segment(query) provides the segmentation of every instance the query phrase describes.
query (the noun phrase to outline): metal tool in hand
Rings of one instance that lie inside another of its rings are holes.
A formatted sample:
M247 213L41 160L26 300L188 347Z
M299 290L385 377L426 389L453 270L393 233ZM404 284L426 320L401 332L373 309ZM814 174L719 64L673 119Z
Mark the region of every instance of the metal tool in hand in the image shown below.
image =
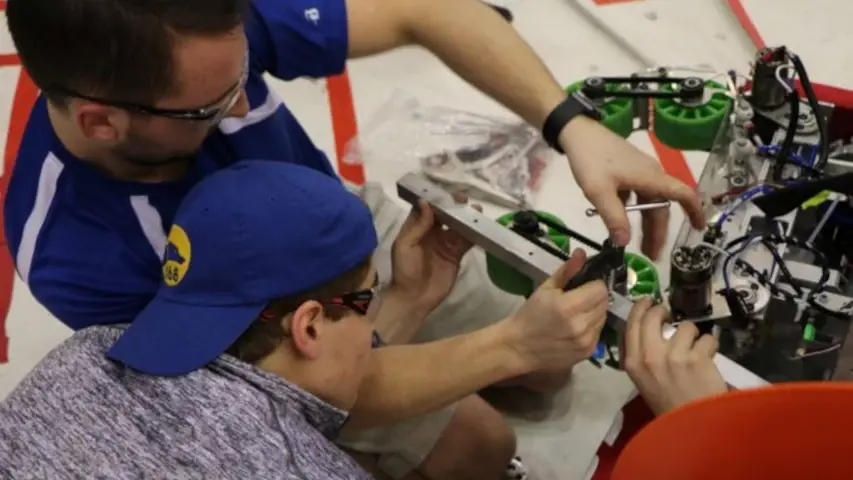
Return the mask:
M587 259L583 266L569 281L564 287L565 291L573 290L593 281L600 280L605 281L611 291L613 284L613 278L616 272L624 265L625 251L624 247L620 247L607 240L600 251Z
M642 204L630 205L626 206L625 209L627 212L638 211L643 211L670 207L671 203L670 201L664 201L660 202L654 202ZM596 208L590 208L585 211L587 217L592 217L600 214Z

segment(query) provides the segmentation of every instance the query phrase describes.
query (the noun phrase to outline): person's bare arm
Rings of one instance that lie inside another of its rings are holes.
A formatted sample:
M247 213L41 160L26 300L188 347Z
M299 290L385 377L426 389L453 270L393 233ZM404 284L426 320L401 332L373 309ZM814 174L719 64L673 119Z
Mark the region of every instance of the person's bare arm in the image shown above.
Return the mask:
M418 332L431 312L416 308L412 308L412 302L393 294L396 292L382 292L382 307L374 323L374 328L387 345L396 345L408 343Z
M370 370L362 384L357 401L345 426L348 431L377 427L442 408L494 383L526 373L528 369L517 350L513 350L503 323L498 324L464 335L425 344L381 347L373 351Z
M584 265L587 256L577 249L570 259L542 284L517 312L496 324L468 334L420 345L382 347L374 350L369 371L359 390L359 394L346 429L361 429L384 425L439 409L498 382L536 371L563 369L589 358L597 344L609 304L606 286L600 281L592 282L567 292L562 288Z
M420 45L432 52L461 77L517 114L532 125L541 127L546 117L567 95L540 59L512 26L488 6L476 0L347 0L350 45L349 50L351 58L359 57L387 51L403 45Z
M489 7L476 0L347 0L350 57L358 57L381 52L403 45L420 45L432 52L462 78L512 111L535 127L542 128L548 114L566 98L566 94L544 64L511 25ZM705 224L701 200L692 187L666 174L657 160L586 115L577 115L567 123L556 140L566 153L576 182L599 213L615 242L624 246L631 240L631 228L621 194L634 192L640 202L668 199L681 203L696 229ZM669 209L651 209L643 212L643 253L657 260L666 242L669 220Z

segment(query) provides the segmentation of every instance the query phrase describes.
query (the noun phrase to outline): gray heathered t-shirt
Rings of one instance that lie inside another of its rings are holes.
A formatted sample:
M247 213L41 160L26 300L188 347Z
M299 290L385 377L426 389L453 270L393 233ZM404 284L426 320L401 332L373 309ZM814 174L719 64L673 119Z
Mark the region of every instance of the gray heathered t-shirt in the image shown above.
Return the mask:
M347 414L281 379L225 355L205 368L182 377L164 378L143 375L106 359L104 354L121 333L122 327L98 327L81 330L48 354L0 406L0 478L5 479L310 479L368 479L372 478L332 442Z

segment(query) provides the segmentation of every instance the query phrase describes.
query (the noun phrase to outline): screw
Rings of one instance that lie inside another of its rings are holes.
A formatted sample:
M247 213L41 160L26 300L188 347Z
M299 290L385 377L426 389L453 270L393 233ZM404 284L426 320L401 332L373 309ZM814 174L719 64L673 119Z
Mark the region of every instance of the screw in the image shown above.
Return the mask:
M671 201L665 201L661 202L655 202L643 204L629 205L625 207L626 212L638 211L642 211L655 209L662 208L667 208L671 205ZM591 217L595 216L599 214L596 208L590 208L586 210L586 216Z

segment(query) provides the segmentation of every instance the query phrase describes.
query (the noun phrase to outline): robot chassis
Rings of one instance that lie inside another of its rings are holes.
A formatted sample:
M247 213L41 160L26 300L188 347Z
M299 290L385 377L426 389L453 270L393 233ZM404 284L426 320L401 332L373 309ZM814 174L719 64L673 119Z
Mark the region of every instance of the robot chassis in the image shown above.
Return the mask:
M580 91L598 104L605 126L625 137L637 130L653 129L660 141L674 148L706 151L710 155L698 182L708 222L703 230L695 230L685 219L671 253L670 285L657 296L673 314L663 336L671 336L678 321L688 320L720 339L720 352L714 360L730 387L741 389L788 381L853 379L853 328L853 286L849 282L853 260L853 164L850 153L853 109L819 101L800 58L782 46L758 51L748 78L731 71L706 80L695 76L677 77L665 68L624 77L594 77L567 87L568 92ZM490 275L498 286L517 294L496 279L497 266L530 283L528 293L567 259L568 237L599 250L565 289L598 279L607 281L612 299L602 341L609 347L616 345L636 296L632 295L625 251L606 240L600 244L573 231L548 214L530 211L514 212L497 222L467 207L455 204L448 193L414 173L398 180L398 195L415 206L420 198L430 203L441 221L489 253Z

